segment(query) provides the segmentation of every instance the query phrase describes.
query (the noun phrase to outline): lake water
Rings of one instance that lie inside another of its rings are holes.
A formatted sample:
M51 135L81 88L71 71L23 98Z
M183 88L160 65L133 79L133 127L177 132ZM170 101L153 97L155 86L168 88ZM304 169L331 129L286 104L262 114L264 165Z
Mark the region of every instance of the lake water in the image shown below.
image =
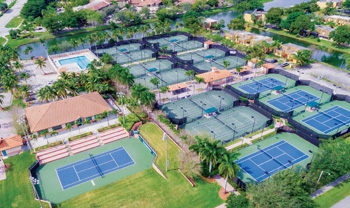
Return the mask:
M267 31L260 31L257 29L252 29L251 32L272 37L275 40L277 40L283 43L289 43L289 42L306 47L311 48L313 52L312 58L338 67L345 68L345 61L341 57L342 53L333 50L327 49L329 50L319 49L313 45L302 41L272 33ZM46 48L50 47L50 46L66 40L68 41L73 38L76 38L76 36L68 36L66 37L58 38L47 41L44 45L37 43L28 44L34 49L33 52L27 55L23 54L23 50L28 46L26 45L19 47L20 58L27 59L33 56L42 56L46 57ZM266 11L272 7L288 7L302 2L306 2L306 0L295 0L291 1L283 0L274 0L276 1L265 3L264 5ZM230 11L205 16L220 21L222 18L225 22L225 24L229 23L231 19L233 19L239 14L234 11ZM84 44L73 50L80 50L84 48L88 48L90 44ZM143 37L139 34L135 34L134 38L140 38ZM175 25L175 20L171 25L173 30ZM229 30L226 26L224 30ZM80 34L79 36L84 36L84 34ZM181 19L176 20L181 22ZM86 37L89 34L85 34Z

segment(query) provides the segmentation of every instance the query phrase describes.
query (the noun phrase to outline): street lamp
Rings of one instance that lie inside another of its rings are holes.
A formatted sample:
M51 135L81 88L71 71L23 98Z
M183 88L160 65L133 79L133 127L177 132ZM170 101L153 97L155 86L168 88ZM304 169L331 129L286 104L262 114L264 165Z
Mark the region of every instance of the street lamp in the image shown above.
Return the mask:
M219 111L220 113L221 105L222 101L226 99L224 98L222 98L220 97L222 96L217 96L222 99L220 99L220 102Z
M20 125L25 138L26 138L27 143L27 147L28 147L31 153L32 153L32 148L31 150L30 145L29 136L25 130L25 127L23 127L25 124L25 120L22 118L21 118L17 120L17 123Z
M210 132L213 133L214 137L215 140L215 132L213 131Z
M125 111L123 101L123 99L125 95L123 92L119 92L118 91L117 96L121 98L122 102L122 109L123 113L122 111L123 115L123 124L125 124Z
M256 120L254 116L252 116L250 117L254 119L254 120L252 128L252 133L253 133L255 122Z
M324 171L322 170L320 175L317 181L316 185L314 189L316 191L318 184L322 176ZM330 174L331 176L331 174L327 172L329 176Z
M40 198L36 190L35 185L39 185L40 183L41 182L37 179L31 176L29 178L30 182L31 181L34 192L34 193L40 204L40 207L43 208L43 206L41 202Z

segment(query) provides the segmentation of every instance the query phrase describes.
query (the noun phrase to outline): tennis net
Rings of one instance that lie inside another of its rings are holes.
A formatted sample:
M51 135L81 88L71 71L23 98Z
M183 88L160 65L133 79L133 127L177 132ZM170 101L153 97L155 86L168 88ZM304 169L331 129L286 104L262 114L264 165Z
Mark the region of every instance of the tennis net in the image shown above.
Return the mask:
M98 171L101 176L102 177L103 177L103 173L102 172L98 166L91 153L89 153L90 158Z
M260 151L261 151L270 157L272 157L270 158L274 160L286 168L289 168L287 166L282 163L282 162L278 160L274 157L265 151L266 150L260 149Z
M231 130L236 131L235 129L234 129L230 126L225 123L220 119L216 116L213 116L224 125L231 129Z

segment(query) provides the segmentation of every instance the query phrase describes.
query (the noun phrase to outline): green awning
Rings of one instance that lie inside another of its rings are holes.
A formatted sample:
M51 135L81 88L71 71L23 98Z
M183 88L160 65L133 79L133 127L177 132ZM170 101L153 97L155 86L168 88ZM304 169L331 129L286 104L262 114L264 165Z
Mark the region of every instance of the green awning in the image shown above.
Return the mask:
M308 103L307 102L307 106L312 107L310 108L318 106L320 104L317 102L313 101Z
M276 91L284 89L285 88L281 86L277 86L273 88L273 90L277 90Z
M119 52L124 52L128 50L124 48L123 49L119 49Z
M205 56L206 59L213 58L216 56L210 55L207 56Z
M204 110L205 113L211 113L219 111L214 107Z
M148 72L158 71L157 70L156 68L150 68L152 69L147 69Z
M170 42L177 42L179 40L175 39L171 39L173 40L170 40Z

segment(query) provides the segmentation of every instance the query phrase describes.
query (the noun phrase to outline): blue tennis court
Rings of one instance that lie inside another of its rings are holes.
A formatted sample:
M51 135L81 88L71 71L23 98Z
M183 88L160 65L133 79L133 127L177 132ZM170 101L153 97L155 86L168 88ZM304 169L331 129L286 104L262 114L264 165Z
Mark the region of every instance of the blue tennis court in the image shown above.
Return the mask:
M269 77L271 78L267 78L260 80L255 80L254 82L240 86L238 87L241 89L249 93L250 94L255 94L267 91L272 89L275 87L280 86L284 86L287 84L283 82L274 78Z
M256 152L247 156L242 158L236 162L242 170L243 170L258 182L260 182L276 173L280 171L288 168L304 160L309 157L309 156L304 153L297 148L290 144L284 140L269 146L263 149L260 149Z
M296 91L288 94L284 94L283 96L267 101L270 105L272 105L280 110L284 112L287 112L306 105L308 103L319 100L319 98L303 90L298 90Z
M350 111L338 106L336 106L322 112L320 110L319 113L312 116L303 120L302 121L312 127L326 134L331 132L341 127L350 123Z
M65 190L80 184L102 176L107 174L124 168L133 165L135 163L123 146L118 148L80 161L79 161L69 165L58 168L56 171L61 184L63 190Z

